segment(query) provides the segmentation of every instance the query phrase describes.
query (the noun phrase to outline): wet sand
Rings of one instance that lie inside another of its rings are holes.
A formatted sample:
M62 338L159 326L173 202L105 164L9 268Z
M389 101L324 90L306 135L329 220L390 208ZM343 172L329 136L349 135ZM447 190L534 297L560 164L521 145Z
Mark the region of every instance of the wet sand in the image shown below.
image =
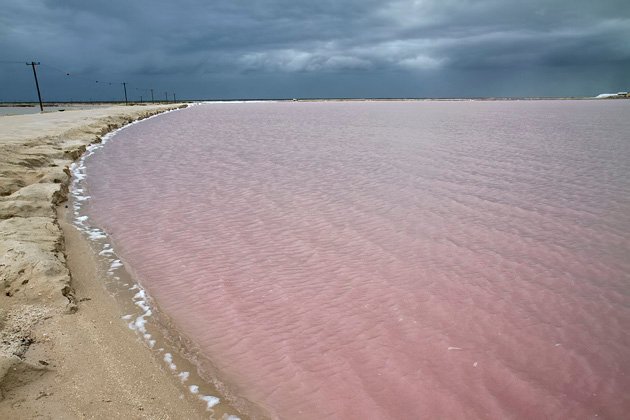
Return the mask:
M88 144L100 141L100 136L124 124L177 106L116 107L44 114L0 117L0 280L3 284L0 299L0 418L203 418L208 415L200 403L185 392L183 387L121 318L121 310L118 303L105 289L99 277L97 259L86 239L66 221L64 214L70 176L67 166L80 155Z

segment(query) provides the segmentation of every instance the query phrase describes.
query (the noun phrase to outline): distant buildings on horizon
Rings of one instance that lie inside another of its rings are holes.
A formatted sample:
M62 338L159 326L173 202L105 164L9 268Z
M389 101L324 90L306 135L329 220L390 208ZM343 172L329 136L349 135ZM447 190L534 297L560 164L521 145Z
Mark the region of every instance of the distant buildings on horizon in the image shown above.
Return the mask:
M616 93L603 93L596 96L595 98L600 99L613 99L630 98L630 94L627 92L618 92Z

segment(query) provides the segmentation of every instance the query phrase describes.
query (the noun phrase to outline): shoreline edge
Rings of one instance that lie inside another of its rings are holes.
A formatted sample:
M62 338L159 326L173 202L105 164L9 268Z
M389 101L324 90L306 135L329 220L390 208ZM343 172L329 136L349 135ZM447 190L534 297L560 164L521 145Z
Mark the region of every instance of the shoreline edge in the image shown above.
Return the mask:
M0 278L3 288L0 297L0 418L59 417L106 417L117 416L143 418L204 417L195 401L183 394L175 379L164 370L149 351L119 319L116 303L94 276L96 263L95 256L80 233L61 218L71 182L70 165L81 156L89 145L101 142L102 136L131 123L165 112L187 107L183 104L135 107L116 106L97 109L0 117Z

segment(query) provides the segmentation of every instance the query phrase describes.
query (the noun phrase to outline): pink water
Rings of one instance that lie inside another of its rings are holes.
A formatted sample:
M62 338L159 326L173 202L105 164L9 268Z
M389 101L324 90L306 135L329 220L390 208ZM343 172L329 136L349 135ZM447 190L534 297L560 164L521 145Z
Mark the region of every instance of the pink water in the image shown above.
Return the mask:
M127 128L87 161L90 222L111 234L118 253L176 326L190 337L240 395L264 407L273 416L288 419L551 418L628 418L630 405L630 101L525 101L521 102L360 102L207 104L165 115Z

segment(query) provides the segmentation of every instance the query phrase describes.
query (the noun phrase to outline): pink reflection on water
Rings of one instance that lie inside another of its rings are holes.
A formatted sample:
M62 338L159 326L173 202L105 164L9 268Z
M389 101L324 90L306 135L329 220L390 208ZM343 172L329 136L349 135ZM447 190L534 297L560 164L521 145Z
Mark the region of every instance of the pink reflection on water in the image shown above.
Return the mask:
M629 101L540 101L532 102L283 103L202 105L130 126L87 162L91 221L112 234L118 253L178 327L189 336L242 396L266 408L274 417L307 419L338 418L348 419L487 418L620 418L630 411L630 333L630 142Z

